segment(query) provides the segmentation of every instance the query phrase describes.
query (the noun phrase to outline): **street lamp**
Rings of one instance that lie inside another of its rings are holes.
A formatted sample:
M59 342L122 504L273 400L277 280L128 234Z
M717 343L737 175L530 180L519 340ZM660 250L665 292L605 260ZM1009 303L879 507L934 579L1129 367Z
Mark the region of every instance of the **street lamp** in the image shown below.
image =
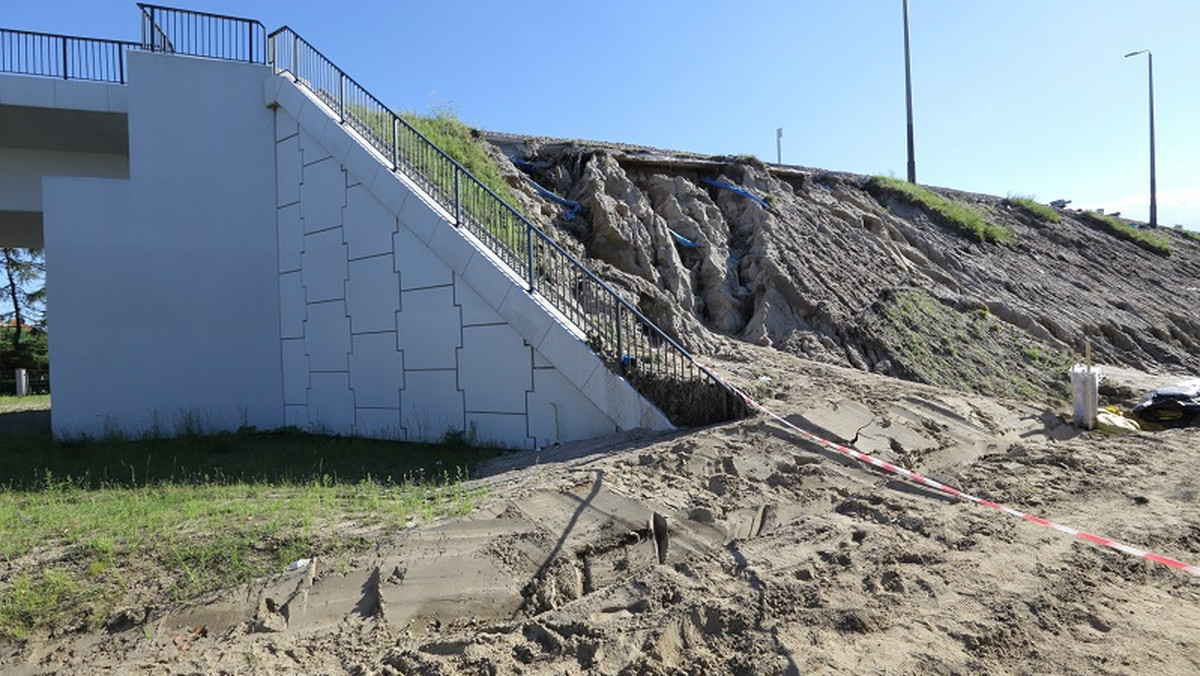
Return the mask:
M1149 221L1150 227L1157 227L1156 196L1155 158L1154 109L1153 76L1153 60L1152 53L1148 48L1126 54L1125 58L1131 57L1145 53L1148 57L1149 108L1150 159L1150 202Z
M905 64L906 103L907 115L907 151L908 155L907 174L908 182L916 184L916 168L914 150L914 141L912 95L910 59L908 8L908 0L903 0L903 13Z

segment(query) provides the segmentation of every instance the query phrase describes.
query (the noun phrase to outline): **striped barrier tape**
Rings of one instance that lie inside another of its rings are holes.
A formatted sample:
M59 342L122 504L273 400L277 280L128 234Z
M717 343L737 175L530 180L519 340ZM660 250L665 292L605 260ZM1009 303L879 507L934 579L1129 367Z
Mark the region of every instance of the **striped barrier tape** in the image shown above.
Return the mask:
M719 376L714 370L701 364L692 357L693 364L707 372L739 396L753 409L759 411L810 441L828 449L879 468L920 485L932 488L946 494L978 504L1075 537L1137 557L1149 560L1200 577L1200 567L1053 522L992 501L969 494L920 474L848 447L830 441L804 430L765 407L743 391Z

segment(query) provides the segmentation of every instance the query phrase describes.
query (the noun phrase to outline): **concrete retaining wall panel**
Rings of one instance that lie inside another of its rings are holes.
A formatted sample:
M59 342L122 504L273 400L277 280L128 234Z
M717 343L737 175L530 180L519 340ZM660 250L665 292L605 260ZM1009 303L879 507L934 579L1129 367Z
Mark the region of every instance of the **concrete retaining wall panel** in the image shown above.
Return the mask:
M406 387L402 399L401 423L407 432L409 439L416 441L437 441L450 431L466 431L462 391L458 390L456 369L439 370L422 371L406 370L405 375Z
M304 338L304 324L307 314L305 292L301 276L301 271L297 270L279 275L280 314L280 337L284 339L295 338Z
M341 299L345 298L345 283L348 277L348 263L347 250L340 227L306 235L303 242L302 263L302 277L308 303Z
M397 220L395 214L389 211L361 184L347 190L346 205L343 214L346 241L349 247L349 257L353 259L393 253L393 235L397 229Z
M352 350L350 361L351 388L354 392L356 407L388 408L397 410L397 424L399 424L400 392L405 389L404 366L404 353L397 348L397 340L395 331L352 336Z
M344 372L340 373L324 373L312 372L308 395L308 418L309 428L315 431L328 434L349 435L354 432L355 414L353 394L349 386L349 374Z
M349 261L349 278L345 285L348 311L351 318L352 333L395 331L398 311L400 307L400 290L399 277L395 271L392 257L389 253L385 255Z
M346 372L348 368L348 357L351 347L350 319L346 314L346 306L342 300L319 303L310 303L307 307L307 316L304 327L304 338L306 351L312 371L337 371Z
M510 413L524 415L526 411L526 394L532 387L532 350L518 333L506 324L463 327L462 332L462 349L458 352L459 384L464 393L466 410L472 412Z

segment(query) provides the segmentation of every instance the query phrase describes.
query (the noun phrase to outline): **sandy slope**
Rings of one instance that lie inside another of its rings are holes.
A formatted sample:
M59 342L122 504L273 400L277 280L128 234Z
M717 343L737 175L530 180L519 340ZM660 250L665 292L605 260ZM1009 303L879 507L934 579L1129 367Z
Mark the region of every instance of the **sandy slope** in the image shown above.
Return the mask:
M1200 579L967 503L944 498L819 451L778 425L761 418L667 436L612 439L502 458L492 469L487 504L470 517L406 531L346 569L331 569L321 562L118 633L70 637L0 658L4 673L661 674L952 673L1180 674L1200 672ZM1051 411L1023 404L979 399L746 347L720 363L791 421L917 469L970 492L1076 527L1195 563L1200 561L1200 487L1191 469L1200 459L1200 429L1110 438L1073 432Z

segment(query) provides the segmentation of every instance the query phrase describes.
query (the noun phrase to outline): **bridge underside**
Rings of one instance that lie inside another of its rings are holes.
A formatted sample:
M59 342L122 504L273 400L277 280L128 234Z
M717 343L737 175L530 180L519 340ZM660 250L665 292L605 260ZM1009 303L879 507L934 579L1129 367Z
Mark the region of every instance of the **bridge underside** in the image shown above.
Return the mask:
M124 95L113 96L111 85L83 82L57 82L18 76L0 76L0 247L43 247L42 178L48 176L70 176L112 178L129 178L129 144L128 117L124 110Z

